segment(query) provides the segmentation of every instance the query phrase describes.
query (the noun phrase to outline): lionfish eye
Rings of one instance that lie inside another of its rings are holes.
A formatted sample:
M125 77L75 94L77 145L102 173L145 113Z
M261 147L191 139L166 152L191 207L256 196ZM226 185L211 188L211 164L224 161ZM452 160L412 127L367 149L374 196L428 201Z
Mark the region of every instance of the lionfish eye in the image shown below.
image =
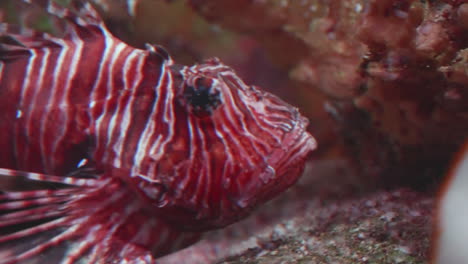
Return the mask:
M194 81L194 86L188 85L185 87L184 94L185 99L190 106L192 111L197 115L203 115L210 114L219 106L221 102L220 93L213 85L214 83L212 79L208 78L201 77Z

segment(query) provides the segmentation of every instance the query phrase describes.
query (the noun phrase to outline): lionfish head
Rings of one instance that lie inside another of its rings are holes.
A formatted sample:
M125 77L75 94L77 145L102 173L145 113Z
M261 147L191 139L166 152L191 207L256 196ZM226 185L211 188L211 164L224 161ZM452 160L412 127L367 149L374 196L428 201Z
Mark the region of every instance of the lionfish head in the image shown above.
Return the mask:
M190 230L203 230L227 225L245 216L257 205L270 199L294 183L302 173L306 157L317 146L314 139L306 130L308 120L299 114L298 109L286 103L277 97L256 87L247 85L236 75L232 69L222 64L216 59L211 59L203 64L187 67L171 69L174 76L174 114L175 130L170 132L172 140L166 145L165 155L157 160L154 173L157 177L162 191L156 203L163 216L168 218L169 222Z

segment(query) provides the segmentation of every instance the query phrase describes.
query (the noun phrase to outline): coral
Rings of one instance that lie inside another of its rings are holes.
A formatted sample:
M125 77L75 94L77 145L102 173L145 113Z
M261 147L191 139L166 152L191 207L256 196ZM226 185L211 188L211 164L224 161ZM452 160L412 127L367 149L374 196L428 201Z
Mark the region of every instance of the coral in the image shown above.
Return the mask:
M263 45L270 48L270 55L278 61L285 61L290 66L292 78L307 83L310 89L318 89L328 94L327 107L339 126L349 158L354 159L364 174L376 177L376 181L411 184L415 183L430 182L427 177L440 174L452 154L462 142L468 128L466 75L465 50L467 43L467 20L468 5L458 1L403 1L399 0L341 1L312 0L294 1L241 1L243 8L234 8L228 5L229 1L191 0L192 6L209 21L218 23L229 29L256 37ZM312 98L308 97L309 102L317 102ZM424 170L423 174L415 173Z

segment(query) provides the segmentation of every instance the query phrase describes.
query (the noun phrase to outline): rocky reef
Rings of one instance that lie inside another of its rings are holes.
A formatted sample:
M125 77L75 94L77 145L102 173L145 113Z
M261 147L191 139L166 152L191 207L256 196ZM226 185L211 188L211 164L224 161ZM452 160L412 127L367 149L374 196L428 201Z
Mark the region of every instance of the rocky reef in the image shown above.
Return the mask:
M316 89L326 93L325 108L335 121L346 153L362 174L384 183L421 185L442 172L451 156L467 135L468 103L466 49L468 44L467 31L468 4L463 1L406 1L398 0L338 1L316 0L292 1L236 1L236 7L229 5L229 1L191 0L192 6L209 21L217 23L226 28L254 37L268 50L269 56L287 65L290 79L301 82L311 90ZM315 100L298 93L305 109Z

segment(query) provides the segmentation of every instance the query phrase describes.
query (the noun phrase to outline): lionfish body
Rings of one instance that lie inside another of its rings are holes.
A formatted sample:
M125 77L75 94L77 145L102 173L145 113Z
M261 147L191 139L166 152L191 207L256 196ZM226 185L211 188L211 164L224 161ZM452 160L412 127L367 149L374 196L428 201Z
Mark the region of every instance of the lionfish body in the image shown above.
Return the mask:
M296 109L270 94L243 83L232 70L215 59L190 67L176 65L163 49L148 44L146 49L133 48L113 36L89 4L76 4L76 13L49 1L24 0L41 6L54 16L66 21L65 35L61 38L29 30L16 30L12 25L0 24L0 157L0 174L2 178L11 178L18 183L33 182L33 190L4 189L0 196L0 263L153 263L155 258L188 245L198 240L202 232L230 224L244 217L257 205L264 202L294 183L302 171L306 156L315 146L315 141L305 130L307 122Z

